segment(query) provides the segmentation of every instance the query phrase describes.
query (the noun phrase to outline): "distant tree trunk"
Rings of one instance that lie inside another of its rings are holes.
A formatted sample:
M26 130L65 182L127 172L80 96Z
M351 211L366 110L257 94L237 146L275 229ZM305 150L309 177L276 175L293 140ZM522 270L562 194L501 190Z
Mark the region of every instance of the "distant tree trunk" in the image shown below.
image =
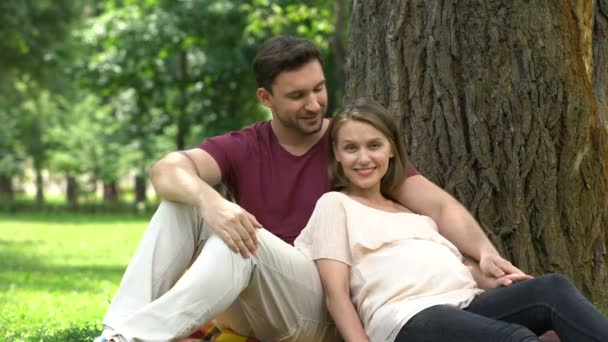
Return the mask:
M608 225L608 176L606 130L599 118L605 118L605 109L601 108L606 98L606 1L539 1L505 0L500 1L352 0L351 8L346 96L350 99L361 96L371 96L388 106L404 129L412 160L422 173L458 198L479 221L502 254L529 273L563 272L572 277L579 288L597 303L608 307L607 231ZM588 16L595 11L594 38L589 40L592 22Z
M107 181L109 182L104 181L103 186L104 192L103 190L104 196L104 202L109 203L114 203L118 201L118 194L119 192L117 183L116 179L112 181Z
M8 176L0 174L0 200L3 201L12 202L14 198L14 190L13 185L12 178Z
M70 207L75 208L78 206L78 199L79 193L78 184L77 180L75 176L67 173L66 178L66 195L68 203Z
M146 177L142 174L135 176L135 203L137 204L141 203L145 203L147 199L146 190Z
M36 195L36 202L38 206L42 206L44 203L44 182L41 165L37 164L39 163L34 162L35 166L34 167L35 173Z
M179 112L177 115L177 121L176 146L177 150L185 150L185 143L187 133L188 135L189 125L187 110L188 99L187 86L189 77L188 74L188 60L186 51L181 51L180 56L180 97Z

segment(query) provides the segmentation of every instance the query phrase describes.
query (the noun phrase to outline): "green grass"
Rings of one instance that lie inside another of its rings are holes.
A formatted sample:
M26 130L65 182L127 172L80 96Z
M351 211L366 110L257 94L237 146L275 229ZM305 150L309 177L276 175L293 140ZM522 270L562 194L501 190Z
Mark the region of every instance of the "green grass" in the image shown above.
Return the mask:
M108 304L117 287L123 272L140 239L148 219L131 215L17 214L0 214L0 341L91 341L94 336L99 334L102 319Z
M0 341L90 341L99 334L104 313L141 236L149 218L131 215L73 214L20 214L0 214Z

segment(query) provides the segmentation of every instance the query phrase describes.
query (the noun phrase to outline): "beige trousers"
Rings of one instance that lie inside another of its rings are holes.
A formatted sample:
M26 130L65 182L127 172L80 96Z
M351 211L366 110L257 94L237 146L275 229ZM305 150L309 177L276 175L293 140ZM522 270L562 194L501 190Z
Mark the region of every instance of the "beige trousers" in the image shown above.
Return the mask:
M206 322L215 319L219 326L232 329L239 334L253 336L265 342L280 341L339 341L339 335L325 307L321 283L314 263L293 247L264 229L257 230L260 243L256 256L247 258L235 253L203 223L198 209L174 202L163 201L153 217L132 260L126 270L118 290L104 319L104 336L113 338L117 341L171 341L186 337Z

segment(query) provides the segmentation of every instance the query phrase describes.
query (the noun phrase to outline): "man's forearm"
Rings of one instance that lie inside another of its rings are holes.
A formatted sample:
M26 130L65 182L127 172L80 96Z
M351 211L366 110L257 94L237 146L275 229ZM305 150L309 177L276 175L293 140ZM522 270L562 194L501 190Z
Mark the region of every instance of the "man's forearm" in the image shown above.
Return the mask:
M480 226L464 206L455 201L445 205L441 210L440 218L437 223L441 234L453 243L462 253L467 255L478 261L480 260L483 253L488 253L499 254Z
M150 180L158 195L164 199L187 204L201 208L204 203L208 203L215 200L222 199L221 195L211 186L200 178L192 161L186 156L178 152L173 152L162 159L150 168L149 173Z

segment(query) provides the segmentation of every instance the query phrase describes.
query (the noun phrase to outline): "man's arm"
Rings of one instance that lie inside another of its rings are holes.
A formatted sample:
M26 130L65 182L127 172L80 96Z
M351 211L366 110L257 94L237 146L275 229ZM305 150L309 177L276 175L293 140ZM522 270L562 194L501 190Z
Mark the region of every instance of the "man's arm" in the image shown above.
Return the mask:
M507 274L525 274L508 261L502 258L468 210L449 194L431 182L421 175L415 175L407 178L393 193L394 198L405 206L418 213L429 216L437 223L440 233L449 240L463 253L473 258L479 262L480 267L484 274L499 278Z
M348 265L342 262L331 259L317 259L316 263L325 294L326 305L344 341L349 342L368 342L369 340L364 330L358 315L350 299L349 280L349 272Z
M251 253L255 253L258 244L257 235L254 229L261 227L255 217L239 206L225 199L212 187L221 181L221 171L215 159L204 150L198 148L185 151L172 152L155 163L148 171L151 182L158 194L164 199L184 203L192 206L201 208L201 213L204 220L228 245L234 252L240 252L245 258Z
M506 274L503 276L498 278L493 276L484 274L481 270L479 264L475 261L465 257L463 264L468 268L477 284L479 288L486 290L501 287L509 286L513 284L521 281L528 280L533 278L532 276L521 273L516 273Z

